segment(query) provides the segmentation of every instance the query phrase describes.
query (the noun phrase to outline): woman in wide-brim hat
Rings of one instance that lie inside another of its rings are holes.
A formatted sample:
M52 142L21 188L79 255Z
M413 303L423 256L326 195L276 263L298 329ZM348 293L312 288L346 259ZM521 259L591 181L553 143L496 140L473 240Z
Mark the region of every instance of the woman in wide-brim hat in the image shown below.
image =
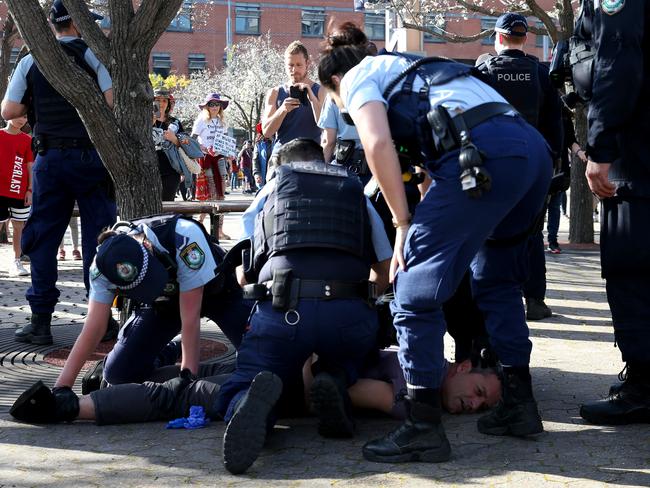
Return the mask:
M218 93L210 93L199 106L201 112L193 124L192 137L196 137L205 155L201 162L203 170L197 179L196 198L201 201L220 200L225 199L225 188L223 176L219 169L219 160L224 158L224 155L214 153L213 147L215 138L223 134L228 130L224 120L224 110L230 102L221 98ZM222 228L223 220L220 216L219 229L219 239L230 239L230 237L224 234ZM199 217L202 222L206 218L204 214Z

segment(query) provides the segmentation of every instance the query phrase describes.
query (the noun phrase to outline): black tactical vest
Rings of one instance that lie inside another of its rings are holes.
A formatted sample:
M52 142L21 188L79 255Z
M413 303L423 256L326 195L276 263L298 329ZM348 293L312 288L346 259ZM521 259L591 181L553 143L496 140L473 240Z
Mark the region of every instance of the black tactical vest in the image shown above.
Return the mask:
M427 161L435 160L439 156L436 152L431 127L427 120L427 115L431 109L429 94L430 87L447 83L455 78L473 76L483 80L483 75L474 67L444 58L433 57L423 58L418 56L394 52L382 52L381 55L395 55L400 56L412 62L408 67L389 84L383 93L383 97L388 101L388 107L387 114L392 137L398 152L408 158L412 164L422 165ZM424 85L418 90L413 90L417 75L424 81ZM405 80L400 90L392 93L401 80Z
M55 90L40 71L34 62L27 75L27 83L28 89L22 102L29 107L28 118L35 136L49 136L59 138L82 139L88 139L88 134L75 108L61 95ZM88 45L81 39L76 39L68 42L59 42L65 53L69 56L96 81L97 75L85 61L84 56Z
M358 257L364 256L370 233L363 187L358 177L349 174L346 168L320 162L294 162L278 166L275 174L276 186L265 202L263 210L257 217L254 236L255 268L259 270L265 261L278 253L295 249L316 248L327 248L342 251Z
M490 77L490 84L520 113L529 124L538 127L539 121L539 116L543 98L543 92L539 77L537 58L528 55L516 56L511 56L507 54L502 54L485 60L485 66Z

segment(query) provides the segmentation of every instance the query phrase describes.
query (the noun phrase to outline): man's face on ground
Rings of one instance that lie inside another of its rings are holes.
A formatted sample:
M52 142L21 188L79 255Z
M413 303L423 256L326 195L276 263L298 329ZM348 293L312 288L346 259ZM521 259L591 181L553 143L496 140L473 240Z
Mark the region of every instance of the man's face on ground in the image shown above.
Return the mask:
M289 78L292 84L301 83L306 79L309 66L309 62L302 53L285 55L285 67Z
M495 373L485 374L478 372L471 372L471 362L467 360L457 365L456 369L448 374L442 387L442 401L444 409L454 414L476 412L493 406L501 399L501 382Z

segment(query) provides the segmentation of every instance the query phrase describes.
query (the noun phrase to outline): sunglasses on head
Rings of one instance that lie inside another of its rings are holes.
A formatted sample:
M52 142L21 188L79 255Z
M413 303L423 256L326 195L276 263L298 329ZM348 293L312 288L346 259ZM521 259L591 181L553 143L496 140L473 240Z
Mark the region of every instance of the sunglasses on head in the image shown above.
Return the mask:
M207 105L209 107L219 107L222 105L218 102L216 102L210 101L212 102L208 102Z

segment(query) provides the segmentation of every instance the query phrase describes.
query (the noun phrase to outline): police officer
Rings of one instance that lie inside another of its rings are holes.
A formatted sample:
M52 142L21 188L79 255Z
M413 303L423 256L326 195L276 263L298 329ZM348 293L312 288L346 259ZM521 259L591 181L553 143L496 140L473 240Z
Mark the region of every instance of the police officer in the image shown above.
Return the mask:
M203 227L196 221L175 215L164 215L129 222L120 222L111 230L101 234L97 255L91 269L91 286L88 314L82 330L56 383L57 387L72 386L86 359L95 348L105 328L105 323L117 292L135 302L134 312L120 331L117 343L107 357L103 373L108 384L114 384L145 381L154 368L154 360L164 346L181 331L182 366L196 375L199 362L200 317L209 317L217 323L235 347L239 346L251 305L243 300L232 271L215 272L224 252L211 242Z
M31 55L27 55L17 64L2 104L2 118L11 119L27 113L33 130L36 156L33 172L33 195L31 215L25 227L22 239L22 251L31 258L32 285L25 294L32 310L31 323L15 332L15 340L37 344L52 344L50 327L51 317L60 293L56 287L57 275L57 250L67 227L76 201L80 209L83 253L84 283L89 290L89 268L95 253L95 241L101 230L115 222L116 208L110 178L90 140L85 128L74 107L53 88L38 68ZM107 71L80 37L77 29L61 0L55 0L48 15L61 47L76 63L94 78L108 105L112 105L112 83ZM101 19L99 15L93 13L94 19Z
M478 419L479 432L494 435L530 435L544 430L533 395L528 363L531 349L521 296L521 283L524 278L529 222L539 213L548 189L552 165L547 145L538 132L513 112L502 96L472 75L474 68L439 58L424 59L405 55L381 55L369 58L356 46L338 46L324 52L319 67L319 79L340 107L346 107L355 123L370 165L391 210L397 233L391 273L395 280L395 298L392 307L400 350L400 361L407 382L409 410L408 419L392 433L364 445L363 453L367 459L380 462L447 461L451 451L441 423L440 389L444 372L443 337L445 329L441 306L454 292L467 268L471 266L473 295L485 317L490 340L503 365L503 399L494 411ZM413 215L409 214L394 144L408 148L425 165L434 182Z
M224 465L234 474L244 472L256 459L263 445L270 416L285 384L300 374L306 359L315 352L319 358L315 383L329 385L335 405L320 403L323 408L344 409L345 389L356 381L359 366L375 343L377 328L377 313L368 305L371 267L383 283L387 281L388 260L391 250L381 222L364 195L360 179L340 167L324 163L322 149L315 141L303 138L288 142L278 153L278 165L274 178L264 186L244 216L244 235L253 237L252 265L247 266L246 280L257 284L245 286L245 295L259 299L238 353L236 370L220 391L217 409L228 423L223 440Z
M495 37L494 44L497 55L486 59L476 67L489 76L493 87L532 125L540 131L553 151L555 159L560 157L562 146L562 125L561 104L558 92L551 83L548 68L539 62L537 58L522 51L527 39L528 24L525 17L517 13L506 13L498 18L495 25ZM538 320L552 316L551 310L544 302L546 287L546 276L543 234L543 218L541 214L536 227L531 229L530 276L524 287L528 320Z
M602 201L601 236L601 261L616 339L626 365L620 377L623 383L612 389L608 398L583 405L579 414L588 421L597 424L620 424L650 422L650 287L648 280L650 261L648 247L650 212L650 117L650 77L648 71L650 10L647 2L619 0L595 2L594 35L596 50L593 75L592 97L589 107L588 120L589 126L587 152L589 160L586 173L590 188Z

